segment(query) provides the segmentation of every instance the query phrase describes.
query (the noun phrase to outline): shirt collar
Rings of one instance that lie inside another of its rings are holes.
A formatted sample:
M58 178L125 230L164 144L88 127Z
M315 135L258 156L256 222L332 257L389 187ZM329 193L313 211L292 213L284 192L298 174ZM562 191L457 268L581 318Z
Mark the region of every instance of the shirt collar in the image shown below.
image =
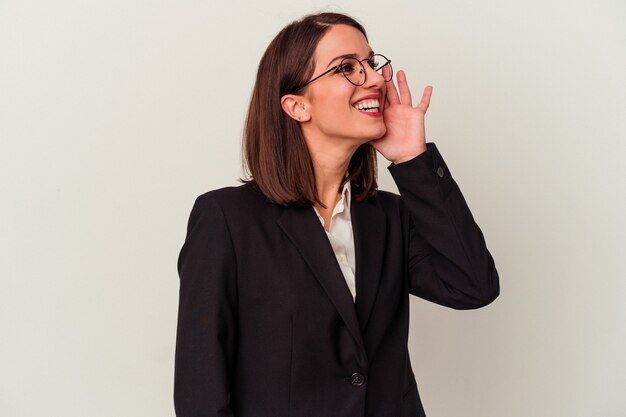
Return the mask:
M347 181L344 185L342 190L340 199L335 208L333 213L341 212L345 209L349 212L350 208L351 198L351 188L350 181Z
M350 181L347 181L344 185L343 189L342 190L342 197L343 195L345 205L348 210L350 209L351 199L351 186Z

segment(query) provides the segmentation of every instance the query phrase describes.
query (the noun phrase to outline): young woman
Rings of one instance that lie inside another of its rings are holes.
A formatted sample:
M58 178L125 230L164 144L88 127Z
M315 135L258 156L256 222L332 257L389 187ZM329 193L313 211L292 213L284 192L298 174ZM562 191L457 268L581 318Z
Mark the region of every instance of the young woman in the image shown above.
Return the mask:
M405 74L400 71L394 85L391 61L371 49L363 26L348 16L323 12L289 24L276 36L261 59L245 128L244 151L249 177L242 186L218 189L199 196L193 207L178 265L181 282L175 370L175 404L177 416L294 417L380 417L425 416L408 353L409 293L454 309L471 309L487 305L499 295L499 282L493 259L459 189L434 143L425 143L424 118L433 89L427 86L418 105L414 107ZM389 168L401 195L376 190L376 151L391 162Z

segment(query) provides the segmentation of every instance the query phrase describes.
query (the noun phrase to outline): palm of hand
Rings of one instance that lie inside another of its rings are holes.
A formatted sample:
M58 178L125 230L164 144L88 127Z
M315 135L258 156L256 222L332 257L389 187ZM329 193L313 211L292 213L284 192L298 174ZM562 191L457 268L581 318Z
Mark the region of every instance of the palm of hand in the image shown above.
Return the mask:
M425 137L424 117L429 105L432 90L432 86L427 86L424 90L421 101L417 107L413 107L411 103L411 95L404 72L398 71L398 80L399 94L392 80L388 85L383 115L386 127L386 134L381 138L370 142L386 159L395 163L400 163L411 159L426 150Z

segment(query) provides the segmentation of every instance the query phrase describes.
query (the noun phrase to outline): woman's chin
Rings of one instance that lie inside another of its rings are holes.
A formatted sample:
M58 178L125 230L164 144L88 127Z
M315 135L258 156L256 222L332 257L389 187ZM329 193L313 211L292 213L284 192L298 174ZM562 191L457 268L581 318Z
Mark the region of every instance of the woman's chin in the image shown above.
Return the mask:
M372 133L371 138L370 136L369 140L375 140L380 139L385 136L386 132L386 127L383 123L382 126L377 129L376 133Z

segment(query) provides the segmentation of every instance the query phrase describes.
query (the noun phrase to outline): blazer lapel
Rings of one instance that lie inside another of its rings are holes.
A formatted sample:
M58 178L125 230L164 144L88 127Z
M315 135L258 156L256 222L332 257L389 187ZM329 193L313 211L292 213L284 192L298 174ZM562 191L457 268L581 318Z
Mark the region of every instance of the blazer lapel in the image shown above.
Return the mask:
M358 203L353 197L351 207L351 215L355 246L356 269L355 273L356 279L356 308L362 333L367 326L373 305L375 301L379 286L383 259L386 228L386 216L382 209L376 205L376 197Z
M364 350L364 344L353 300L330 243L319 220L311 206L298 208L294 207L285 208L283 213L277 220L278 224L298 250L333 303L358 345Z

